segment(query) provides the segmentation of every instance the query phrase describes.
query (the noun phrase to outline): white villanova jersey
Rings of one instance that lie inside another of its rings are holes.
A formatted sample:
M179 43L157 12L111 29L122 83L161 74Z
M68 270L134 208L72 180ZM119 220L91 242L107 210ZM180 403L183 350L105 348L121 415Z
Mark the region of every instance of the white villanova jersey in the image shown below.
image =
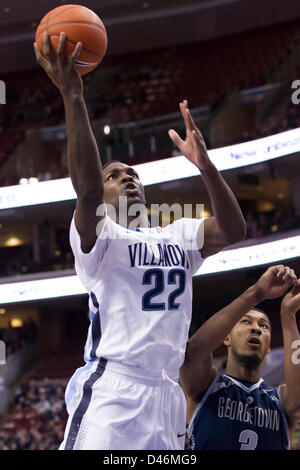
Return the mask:
M90 323L85 350L85 361L90 362L101 358L149 370L178 370L183 364L192 310L192 277L204 261L197 246L197 233L203 240L204 219L194 219L184 218L176 221L164 228L160 227L129 229L115 222L106 214L103 228L92 249L88 254L82 252L80 239L73 216L70 229L70 242L75 258L75 268L78 276L89 293Z

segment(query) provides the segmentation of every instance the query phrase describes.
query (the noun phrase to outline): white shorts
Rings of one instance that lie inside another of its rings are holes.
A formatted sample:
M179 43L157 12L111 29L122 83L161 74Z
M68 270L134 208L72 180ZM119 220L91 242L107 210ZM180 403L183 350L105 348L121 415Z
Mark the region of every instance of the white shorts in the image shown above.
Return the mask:
M184 450L186 413L186 402L184 394L178 382L178 370L175 374L170 371L147 371L134 367L130 367L104 359L100 359L89 363L75 372L66 389L66 401L69 417L65 431L64 440L60 446L59 450Z

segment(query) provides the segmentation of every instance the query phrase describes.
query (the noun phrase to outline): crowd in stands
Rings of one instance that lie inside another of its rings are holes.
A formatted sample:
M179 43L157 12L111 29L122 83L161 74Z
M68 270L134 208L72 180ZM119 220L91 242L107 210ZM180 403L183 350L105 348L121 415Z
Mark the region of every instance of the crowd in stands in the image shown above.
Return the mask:
M31 318L25 321L21 327L13 327L10 321L7 328L0 328L0 340L4 341L6 348L6 357L8 357L17 351L21 349L24 345L33 343L37 340L38 334L38 328L36 323Z
M102 116L106 110L105 105L110 112L112 123L116 122L133 121L170 113L178 111L178 102L189 96L190 106L198 106L210 102L217 102L233 91L241 90L261 85L267 81L272 70L277 67L286 57L298 39L299 19L289 23L278 24L253 31L249 31L204 42L180 45L152 51L147 51L106 58L106 65L111 71L111 76L106 76L107 82L107 87L102 87L98 95L96 89L92 96L93 111ZM100 80L104 70L100 69L94 73ZM95 103L94 99L98 99L98 108Z
M232 145L257 139L265 137L283 132L300 127L300 117L299 106L297 106L290 101L287 105L285 110L278 116L272 116L261 126L257 126L256 130L244 130L241 136L237 139L229 139L224 141L223 145Z
M283 115L277 116L271 116L266 125L261 128L256 130L256 136L253 138L264 137L274 134L290 130L295 128L300 127L300 118L299 107L298 107L290 101Z
M298 228L300 224L299 218L295 214L293 208L286 210L276 210L265 212L249 211L245 217L247 225L247 238L259 238L267 236L275 233L288 231L294 228Z
M66 382L65 380L50 380L46 378L41 381L36 381L32 379L25 383L15 390L15 405L13 411L4 420L0 426L0 450L57 450L60 444L63 440L65 426L67 418L64 395Z
M83 366L83 347L82 340L62 344L57 348L55 353L45 353L42 357L21 380L14 390L14 398L10 408L0 422L0 450L57 450L63 440L65 427L67 419L67 413L65 403L65 388L70 378L78 367Z

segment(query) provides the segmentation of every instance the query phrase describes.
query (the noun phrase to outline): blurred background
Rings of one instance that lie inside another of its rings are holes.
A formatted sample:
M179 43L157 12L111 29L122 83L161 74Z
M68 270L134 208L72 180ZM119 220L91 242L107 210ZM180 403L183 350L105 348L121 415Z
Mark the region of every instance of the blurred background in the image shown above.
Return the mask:
M174 128L183 135L184 127L178 104L187 98L195 122L203 133L209 150L222 149L236 163L221 173L236 195L247 222L247 240L231 247L225 268L211 269L194 277L192 333L207 319L253 284L270 264L284 263L292 267L299 277L300 217L300 106L292 102L292 83L300 78L300 3L296 0L242 0L147 0L92 0L77 2L94 10L104 22L108 35L108 51L99 68L84 78L85 94L91 120L103 163L115 158L137 168L147 162L147 173L161 172L159 182L145 186L147 203L203 203L205 216L212 214L205 188L200 177L167 178L179 155L168 136L168 128ZM6 343L6 363L0 366L0 449L57 449L62 440L66 417L64 389L75 369L83 364L83 349L89 323L87 295L79 290L50 292L51 282L62 278L74 281L74 262L68 238L69 227L75 205L74 196L55 199L57 181L68 176L66 166L66 134L62 99L44 72L35 62L32 44L36 27L47 11L67 2L46 0L26 0L7 0L0 3L0 79L6 83L6 104L0 104L0 337ZM261 306L271 317L273 351L264 363L264 378L273 386L284 382L282 338L279 313L280 300L264 302ZM214 359L220 369L225 367L225 348L219 347ZM293 449L300 449L300 423L291 439ZM272 257L264 248L262 257L255 262L256 247L271 247ZM247 154L254 156L250 164L235 164ZM41 198L42 188L52 182L45 201ZM253 149L264 147L263 159L257 159ZM34 202L26 203L28 193L34 196ZM232 261L239 257L239 264Z

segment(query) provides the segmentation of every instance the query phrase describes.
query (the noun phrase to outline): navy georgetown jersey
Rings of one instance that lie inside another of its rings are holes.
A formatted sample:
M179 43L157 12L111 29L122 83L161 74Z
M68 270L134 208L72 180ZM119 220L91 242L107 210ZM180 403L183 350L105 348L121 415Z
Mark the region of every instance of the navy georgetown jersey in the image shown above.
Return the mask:
M273 388L261 379L257 383L245 385L245 382L224 374L219 373L214 380L197 406L188 428L189 443L186 449L193 450L281 450L290 449L287 420L282 407L280 391L279 387Z

